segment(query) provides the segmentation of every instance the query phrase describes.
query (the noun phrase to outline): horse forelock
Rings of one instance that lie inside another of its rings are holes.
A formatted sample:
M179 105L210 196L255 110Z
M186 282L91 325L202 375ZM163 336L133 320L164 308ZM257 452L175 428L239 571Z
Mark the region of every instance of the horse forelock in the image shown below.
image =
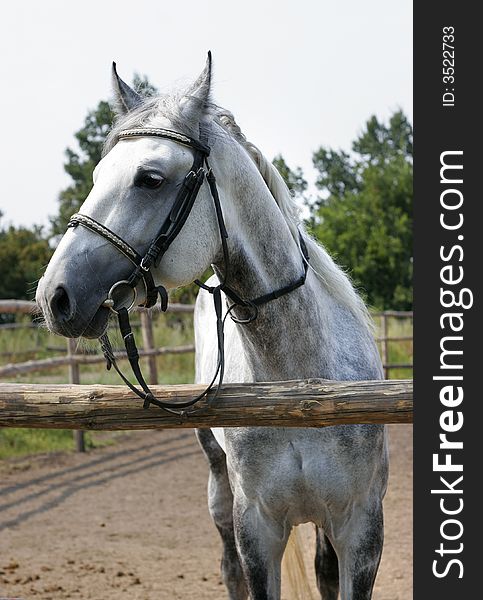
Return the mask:
M211 102L205 109L205 119L201 126L207 127L210 138L221 136L212 124L217 123L229 138L243 147L259 171L287 224L293 238L298 245L300 231L308 247L310 259L309 267L317 276L328 292L347 308L363 326L372 331L374 327L372 319L363 301L354 288L349 276L333 260L322 245L316 241L307 233L299 215L300 211L293 197L279 172L257 147L246 138L231 112ZM159 125L158 121L168 120L174 130L198 139L200 132L200 123L192 123L183 116L181 101L184 95L180 93L146 98L141 105L116 121L105 142L103 155L107 154L117 142L119 133L130 128Z

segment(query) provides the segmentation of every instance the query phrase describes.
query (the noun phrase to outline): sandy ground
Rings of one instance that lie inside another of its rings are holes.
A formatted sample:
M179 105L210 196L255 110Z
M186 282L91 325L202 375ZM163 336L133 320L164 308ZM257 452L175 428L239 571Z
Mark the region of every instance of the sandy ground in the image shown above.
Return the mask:
M110 600L118 599L149 600L188 599L215 600L227 597L219 575L220 541L207 511L205 494L208 469L191 430L186 430L132 432L119 444L82 455L64 454L8 463L0 469L0 598ZM385 504L386 533L384 554L376 583L374 600L409 600L412 595L412 427L407 425L390 426L391 478ZM306 525L302 533L306 538L307 563L311 569L313 546L312 526Z

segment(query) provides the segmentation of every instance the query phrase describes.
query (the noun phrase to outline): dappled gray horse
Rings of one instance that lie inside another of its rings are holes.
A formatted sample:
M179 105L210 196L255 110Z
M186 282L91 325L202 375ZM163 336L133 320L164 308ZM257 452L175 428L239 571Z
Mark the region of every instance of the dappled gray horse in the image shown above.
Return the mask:
M68 228L38 286L37 298L50 329L64 336L98 338L105 332L111 306L126 294L125 304L133 304L128 287L117 286L114 300L112 287L128 280L136 262L125 248L135 249L143 257L178 199L187 173L192 169L198 139L210 147L210 165L216 177L220 206L214 203L213 189L203 179L189 214L159 259L144 264L157 287L173 288L193 282L211 265L215 274L198 296L195 313L196 381L209 384L218 365L219 321L209 292L224 283L223 306L231 311L226 323L224 369L226 382L270 381L309 378L360 380L381 378L381 367L366 309L344 273L298 223L292 198L276 169L242 133L231 114L210 101L211 57L200 77L183 93L144 99L113 73L118 118L106 143L104 156L94 172L94 187L81 208L82 226ZM280 599L281 561L292 527L310 521L316 524L316 568L318 589L325 600L337 599L339 588L342 600L370 599L383 543L382 500L386 489L388 466L384 426L346 425L322 428L232 428L197 431L197 436L210 465L209 508L223 542L222 573L230 599ZM136 303L147 303L148 290L145 276L130 279L136 291ZM223 238L218 211L222 213L228 237ZM277 290L285 290L279 297L269 295ZM155 135L166 130L176 135ZM196 140L190 145L181 139Z

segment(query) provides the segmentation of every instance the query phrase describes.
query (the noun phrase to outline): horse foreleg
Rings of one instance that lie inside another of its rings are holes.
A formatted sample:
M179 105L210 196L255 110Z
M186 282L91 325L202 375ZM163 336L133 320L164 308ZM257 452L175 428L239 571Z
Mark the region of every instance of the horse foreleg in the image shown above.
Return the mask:
M244 496L235 492L234 511L234 525L237 547L251 600L279 600L281 591L281 561L290 531L266 517L257 505L248 502Z
M228 479L225 453L220 447L210 430L205 429L196 431L197 438L209 462L210 470L208 485L208 503L209 511L221 536L223 547L221 563L221 572L223 581L227 589L230 600L245 600L248 595L243 573L236 548L233 524L233 498Z
M362 510L354 510L348 522L344 525L342 535L336 535L334 542L340 560L340 574L341 600L370 600L383 548L383 522L382 503L378 502Z
M339 591L339 570L338 559L334 549L330 541L320 527L316 527L316 543L315 568L317 584L322 600L337 600Z

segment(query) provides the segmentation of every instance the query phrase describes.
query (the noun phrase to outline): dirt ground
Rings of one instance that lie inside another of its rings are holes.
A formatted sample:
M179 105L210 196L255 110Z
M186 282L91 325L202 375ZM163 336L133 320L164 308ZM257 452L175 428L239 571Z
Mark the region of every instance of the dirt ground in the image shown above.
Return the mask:
M214 600L227 598L219 574L220 543L206 506L207 467L191 430L131 432L120 444L84 454L65 454L7 463L0 471L0 598L110 600L118 599L149 600L187 599ZM385 504L385 548L375 588L374 600L409 600L412 596L412 427L407 425L390 426L391 477ZM311 569L314 542L311 524L302 529L306 537L307 565Z

